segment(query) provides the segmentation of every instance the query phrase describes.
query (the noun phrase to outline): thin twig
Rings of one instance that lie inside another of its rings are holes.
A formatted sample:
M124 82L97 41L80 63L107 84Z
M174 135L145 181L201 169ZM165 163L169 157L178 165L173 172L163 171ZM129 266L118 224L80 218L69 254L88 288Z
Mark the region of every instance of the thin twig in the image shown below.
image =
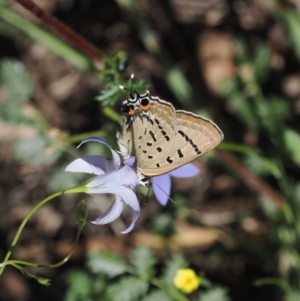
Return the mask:
M65 25L53 16L44 11L36 4L30 0L14 0L18 3L32 13L38 18L52 30L57 33L75 46L81 51L85 53L92 58L98 62L102 61L103 57L102 53L94 46L86 40Z

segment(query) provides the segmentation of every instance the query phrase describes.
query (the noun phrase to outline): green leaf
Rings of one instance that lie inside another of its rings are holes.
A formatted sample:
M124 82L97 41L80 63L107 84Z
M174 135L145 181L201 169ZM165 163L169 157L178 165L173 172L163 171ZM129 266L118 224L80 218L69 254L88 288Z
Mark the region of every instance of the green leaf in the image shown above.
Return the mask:
M154 290L144 298L143 297L142 301L173 301L174 299L168 295L163 291L159 290Z
M286 120L291 114L290 102L287 99L279 97L280 96L273 96L269 98L269 118L272 118L278 122Z
M11 99L20 103L28 101L32 95L33 91L33 86L29 75L24 66L20 61L10 59L6 59L1 61L0 66L0 80L1 84L9 95Z
M29 126L34 125L34 122L32 118L25 116L19 103L14 101L15 100L12 100L4 103L0 103L0 118L10 124L23 126Z
M92 300L91 296L93 292L93 279L81 271L77 270L72 270L68 275L67 279L68 287L68 291L65 296L64 301L85 300Z
M110 107L106 107L104 108L103 109L103 114L109 118L113 121L117 122L118 124L120 121L120 114L114 110Z
M197 301L229 301L230 299L230 297L228 295L228 291L227 289L220 286L215 286L212 288L204 292L200 292Z
M292 42L293 47L296 55L297 55L298 59L300 59L300 42L299 38L300 24L300 20L299 13L294 9L287 9L281 10L283 9L278 9L279 13L280 11L282 12L280 15L284 21L286 27L288 31L288 37Z
M56 161L58 157L61 153L61 151L50 147L49 142L46 138L39 136L41 137L36 137L29 139L20 140L14 143L12 150L15 157L19 160L24 163L30 163L35 165L46 164L51 164Z
M156 261L153 252L149 247L143 246L139 246L134 249L131 254L131 262L133 266L135 269L135 273L141 277L143 279L150 279L154 274L154 267L153 267Z
M252 105L252 102L241 93L237 90L235 94L234 92L228 100L230 103L231 107L233 111L243 123L253 130L257 129L259 125L258 123L256 114L254 113L254 109Z
M270 160L267 159L257 155L250 155L246 157L245 162L249 170L258 175L263 176L273 175L274 177L279 178L281 177L281 173L277 165Z
M174 218L171 212L164 213L160 213L154 212L155 216L156 217L152 218L152 223L151 228L153 232L160 234L160 235L165 237L169 237L174 234L174 228L175 230L174 223ZM176 197L176 201L177 203L177 199Z
M180 69L176 67L168 70L165 76L165 79L169 86L171 87L172 91L181 102L183 104L186 106L190 105L191 106L195 105L194 104L192 100L192 89L190 84L186 79L184 75Z
M238 81L236 77L234 78L232 78L223 82L221 86L221 91L223 95L224 96L230 99L233 94L234 94L240 89Z
M95 98L97 100L101 102L103 106L115 104L117 100L118 100L122 93L120 87L117 85L107 85L106 88L102 89L100 95Z
M115 301L133 301L142 299L140 298L144 296L145 296L148 289L148 283L140 279L131 276L127 276L129 277L124 278L116 284L113 284L108 287L107 292L107 296L108 296L110 300Z
M274 96L268 99L262 98L257 98L255 102L257 115L259 116L261 123L272 135L276 135L281 127L282 122L290 115L290 109L288 101L279 97Z
M39 24L35 24L22 17L18 14L7 8L0 6L0 18L4 20L9 24L17 28L34 40L38 42L54 53L61 57L81 70L91 70L91 66L92 66L90 58L84 55L65 42L60 38L58 38L56 34L52 34L42 28Z
M299 166L300 166L300 135L295 131L291 129L285 129L283 135L284 144L286 148L289 153L292 160Z
M12 0L0 0L0 6L8 6L8 3L9 5L11 1L12 3Z
M170 287L174 287L173 280L177 271L182 268L186 268L188 265L188 263L185 258L181 255L177 254L178 255L174 255L169 261L168 260L165 267L163 271L163 275L161 280L163 281L166 286Z
M260 82L267 78L270 68L270 50L266 45L262 44L261 44L256 47L252 65L254 69L256 80Z
M87 264L92 271L92 272L97 273L103 273L107 275L107 276L111 278L125 273L126 272L128 268L126 264L123 259L119 256L114 254L102 251L97 251L99 252L93 252L88 255L88 262Z
M290 285L285 279L275 278L264 278L256 280L254 284L257 286L268 285L275 285L279 287L284 291L286 295L292 295L293 293L293 289ZM289 298L288 300L290 300Z

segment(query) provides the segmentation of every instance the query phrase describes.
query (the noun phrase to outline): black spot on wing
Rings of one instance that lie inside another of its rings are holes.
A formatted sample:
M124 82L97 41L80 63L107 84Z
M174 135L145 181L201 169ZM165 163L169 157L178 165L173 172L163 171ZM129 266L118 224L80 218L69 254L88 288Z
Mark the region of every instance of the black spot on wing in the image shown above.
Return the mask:
M181 130L178 131L178 132L185 140L187 142L190 144L198 156L199 154L200 156L201 152L198 148L198 146L194 143L192 139L189 138L187 134L186 134ZM178 152L179 157L181 158L179 154Z
M173 161L169 155L166 159L167 162L171 164L172 162L173 164Z
M185 137L185 135L183 131L179 130L178 133L183 137Z
M157 147L156 149L158 152L162 152L162 148L161 147Z
M152 146L152 143L148 142L145 144L150 147Z
M154 120L158 127L161 131L161 133L164 137L166 140L166 141L170 141L170 139L166 132L165 130L164 132L162 125L161 127L159 119L155 118Z
M147 113L145 114L143 114L143 118L144 118L149 122L150 122L152 126L154 124L153 120L149 117Z
M150 130L149 133L152 138L155 143L157 139L156 138L153 132Z
M179 148L177 151L179 158L185 157L184 156Z

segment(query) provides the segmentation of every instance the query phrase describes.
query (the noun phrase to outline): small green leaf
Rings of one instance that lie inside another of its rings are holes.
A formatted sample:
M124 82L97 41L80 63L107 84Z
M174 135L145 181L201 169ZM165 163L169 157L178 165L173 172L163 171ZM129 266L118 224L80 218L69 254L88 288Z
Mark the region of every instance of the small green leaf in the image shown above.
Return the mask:
M223 82L221 87L221 91L224 96L230 99L233 94L234 94L240 89L238 81L236 77L231 79L230 79Z
M152 219L152 223L151 227L154 232L160 234L160 235L165 237L169 237L174 234L175 229L174 224L174 218L172 214L173 213L168 212L164 213L159 213L155 212L155 218ZM177 197L176 199L176 203L178 203Z
M68 291L64 299L64 301L85 300L92 300L88 298L93 292L93 279L89 276L81 271L77 270L72 270L68 275L67 279L68 287Z
M0 66L0 80L1 84L7 92L12 100L16 101L20 103L28 101L32 95L33 91L33 86L29 75L24 66L20 61L6 59L1 61Z
M291 129L286 129L283 134L284 144L286 148L289 153L292 160L299 166L300 166L300 135L295 131Z
M129 277L124 278L117 283L118 284L113 284L108 287L107 291L107 295L109 298L109 300L116 301L133 301L142 299L140 298L144 296L145 296L148 289L148 283L140 279L131 276L127 276Z
M142 301L172 301L175 300L164 292L165 291L160 290L154 290L144 298L143 297Z
M280 171L277 166L274 162L270 160L257 155L250 155L246 157L245 162L249 170L258 175L263 176L273 175L274 177L279 178L282 176Z
M105 89L102 89L100 95L95 98L97 100L101 102L103 106L107 105L111 105L115 104L118 99L122 93L120 87L117 85L107 85Z
M135 273L141 277L143 279L150 279L154 274L154 269L153 267L156 261L152 250L148 247L144 246L140 246L135 248L132 252L131 257L131 262L135 269Z
M12 0L0 0L0 6L8 6L8 3L9 5L11 1L12 3Z
M112 278L118 275L124 274L127 270L128 268L126 264L123 259L119 256L114 254L102 251L97 251L99 252L93 252L88 255L88 265L92 272L97 273L101 273L99 272L106 274L108 277Z
M259 125L256 114L255 113L250 99L246 98L240 91L236 91L236 92L232 94L228 100L231 106L233 111L243 123L253 130L257 129Z
M269 118L272 118L278 122L286 120L291 114L290 102L287 99L279 97L280 96L273 96L269 98Z
M260 82L264 80L268 74L270 69L270 50L266 45L262 44L261 44L256 47L252 65L254 69L256 80Z
M191 99L192 99L192 89L190 83L186 80L185 76L179 68L175 67L168 70L166 74L165 79L168 84L172 89L173 92L176 96L181 102L182 104L191 106L194 105Z
M113 121L117 122L118 124L120 121L120 114L118 113L110 107L107 107L103 108L103 111L104 115L105 115Z
M35 165L46 164L50 164L54 162L58 158L61 153L58 149L50 148L49 142L46 138L39 136L41 137L36 137L29 139L20 140L14 143L12 148L14 156L19 160L24 163L30 163Z
M228 291L227 289L220 286L214 286L214 287L204 292L200 292L197 301L229 301L230 299L230 297L228 295Z
M30 126L34 125L34 122L32 118L25 116L20 105L17 101L12 100L4 103L0 103L0 118L10 124L19 125L23 127L26 126Z
M174 287L173 280L177 271L182 268L186 268L188 265L188 264L185 258L181 255L175 255L168 261L167 261L166 265L163 271L162 281L164 282L166 286L170 287Z
M31 273L26 269L25 268L20 266L21 265L13 265L18 269L22 272L22 273L27 275L27 276L32 278L34 279L42 285L46 286L50 286L51 284L51 280L47 278L41 277Z
M298 59L300 59L300 44L299 37L300 23L300 19L299 14L296 9L290 9L278 9L280 10L277 10L282 12L280 15L284 21L285 22L284 26L285 25L288 31L288 36L291 41L292 41L292 45L294 49L296 56L297 54Z

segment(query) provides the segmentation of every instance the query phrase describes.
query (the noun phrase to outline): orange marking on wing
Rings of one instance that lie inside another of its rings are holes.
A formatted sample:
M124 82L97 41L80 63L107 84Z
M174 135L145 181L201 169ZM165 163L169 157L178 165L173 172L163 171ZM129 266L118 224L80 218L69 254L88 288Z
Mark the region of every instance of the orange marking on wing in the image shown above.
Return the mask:
M146 105L140 105L141 110L144 110L145 111L149 109L150 107L150 102Z

